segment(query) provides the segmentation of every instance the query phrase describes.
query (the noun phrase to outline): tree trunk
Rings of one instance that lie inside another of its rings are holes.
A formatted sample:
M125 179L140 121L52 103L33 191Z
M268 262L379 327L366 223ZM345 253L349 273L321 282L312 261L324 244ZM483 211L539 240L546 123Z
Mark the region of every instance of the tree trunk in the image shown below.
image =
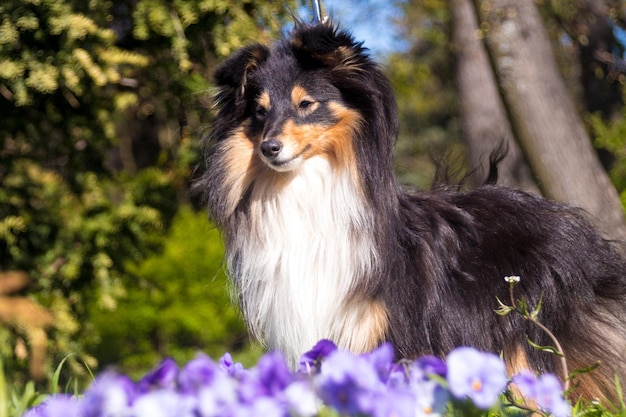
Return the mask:
M479 180L486 175L484 167L488 156L503 143L508 147L508 154L499 167L498 183L539 193L523 155L514 138L497 86L483 41L480 35L475 9L471 0L449 0L449 8L452 14L453 25L453 47L456 58L456 76L459 94L459 104L463 134L468 147L471 166L477 168Z
M487 45L513 129L544 194L550 198L566 202L584 209L609 238L624 240L626 236L623 208L616 192L601 164L559 73L548 38L534 2L530 0L477 0L476 8L482 19L481 27L487 30Z

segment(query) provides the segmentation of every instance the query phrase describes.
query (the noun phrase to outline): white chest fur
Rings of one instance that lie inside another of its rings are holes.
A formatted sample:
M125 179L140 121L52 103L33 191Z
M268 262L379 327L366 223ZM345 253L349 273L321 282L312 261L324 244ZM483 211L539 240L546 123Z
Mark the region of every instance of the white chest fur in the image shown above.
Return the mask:
M367 211L360 193L348 173L337 173L324 158L310 158L296 172L286 173L290 178L263 176L252 185L249 207L229 239L228 261L246 320L253 333L271 348L283 351L292 364L321 338L330 338L342 347L360 351L372 348L382 330L378 329L384 310L369 302L352 300L350 296L360 281L377 269L377 256L373 232L373 215Z

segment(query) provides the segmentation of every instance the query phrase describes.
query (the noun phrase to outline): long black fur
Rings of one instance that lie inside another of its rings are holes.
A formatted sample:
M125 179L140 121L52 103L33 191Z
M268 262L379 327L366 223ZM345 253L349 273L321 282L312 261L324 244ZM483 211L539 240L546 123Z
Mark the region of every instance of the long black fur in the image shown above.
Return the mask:
M626 382L624 358L626 343L626 262L620 253L593 228L580 210L520 191L488 184L468 192L443 190L407 193L399 186L393 171L392 150L398 131L397 108L390 83L360 44L346 32L340 31L329 24L312 25L298 24L291 34L272 49L259 45L248 47L231 57L217 72L219 111L212 139L214 143L223 140L253 112L252 104L260 77L284 71L283 62L295 61L302 74L321 71L324 80L339 89L344 105L363 114L363 125L353 140L366 203L376 214L377 249L383 261L381 269L363 278L358 296L382 301L386 307L389 321L386 335L403 358L428 353L444 355L456 346L467 345L525 360L538 372L560 372L559 360L553 355L531 348L527 338L540 345L551 345L552 341L534 324L513 313L503 317L493 313L498 307L496 299L509 302L509 285L502 278L516 274L522 279L515 289L515 297L535 307L541 302L540 321L558 337L570 362L575 366L588 366L600 360L600 368L589 376L597 386L588 390L593 397L604 391L612 399L611 384L615 372ZM211 215L220 227L228 229L237 218L228 216L222 193L219 162L212 144L207 151L207 172L196 184L204 191ZM237 210L246 210L244 198ZM496 173L493 169L489 182L493 182Z

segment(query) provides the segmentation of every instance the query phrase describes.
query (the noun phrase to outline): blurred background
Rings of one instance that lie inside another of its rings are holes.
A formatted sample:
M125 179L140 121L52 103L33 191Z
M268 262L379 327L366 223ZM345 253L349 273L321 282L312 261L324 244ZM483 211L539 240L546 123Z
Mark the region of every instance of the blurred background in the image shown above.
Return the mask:
M223 247L218 233L189 187L202 162L201 141L212 128L211 75L217 64L236 49L252 41L269 42L291 27L294 13L310 20L309 1L147 0L4 0L0 6L0 358L11 383L18 385L34 380L43 387L64 357L63 379L89 380L92 373L114 366L131 375L140 375L167 355L183 363L202 350L215 358L228 351L245 363L251 363L263 349L250 340L237 308L232 305L222 262ZM501 182L586 208L612 239L626 238L623 205L626 200L626 59L626 5L620 0L422 0L388 1L327 0L322 2L323 12L364 42L391 80L397 94L401 130L395 153L398 177L409 188L429 189L435 174L435 161L443 157L453 173L470 173L468 187L480 183L489 152L505 142L510 154L502 167Z

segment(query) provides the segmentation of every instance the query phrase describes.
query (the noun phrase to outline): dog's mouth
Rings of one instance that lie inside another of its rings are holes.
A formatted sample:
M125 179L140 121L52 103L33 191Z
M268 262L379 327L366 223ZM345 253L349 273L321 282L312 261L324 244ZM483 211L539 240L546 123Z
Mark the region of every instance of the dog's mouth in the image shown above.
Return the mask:
M271 168L277 171L282 172L290 171L298 167L304 159L305 153L311 149L311 145L309 144L297 153L293 154L287 149L283 149L275 155L267 155L261 151L260 154L262 160Z

